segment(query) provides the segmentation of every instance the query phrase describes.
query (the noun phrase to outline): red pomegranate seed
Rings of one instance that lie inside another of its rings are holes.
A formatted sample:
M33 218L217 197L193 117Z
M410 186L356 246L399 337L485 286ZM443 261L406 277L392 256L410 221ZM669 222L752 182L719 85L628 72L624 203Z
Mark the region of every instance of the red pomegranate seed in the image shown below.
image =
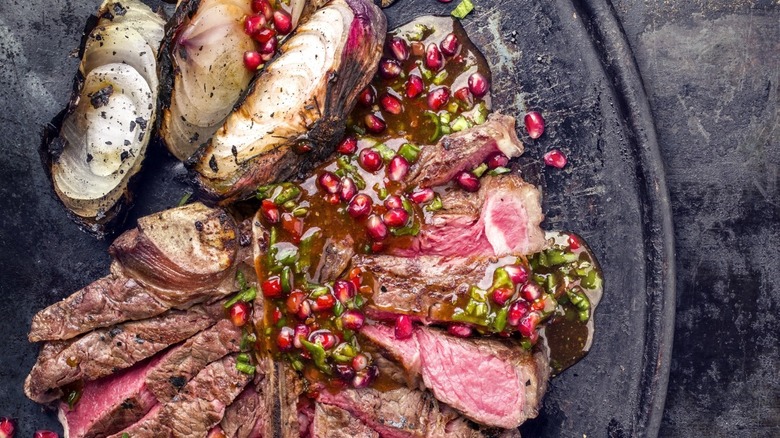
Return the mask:
M334 368L335 374L342 380L346 381L350 381L354 378L356 374L354 369L350 365L344 364L336 364Z
M338 152L344 155L349 155L355 153L357 146L357 139L353 136L346 136L340 143L337 148Z
M306 294L300 290L296 290L291 292L285 302L286 309L288 313L293 314L297 313L301 305L306 299Z
M510 279L515 285L519 285L523 284L527 281L528 277L528 270L525 266L521 265L507 265L502 268L508 273Z
M409 162L403 157L399 155L392 158L388 165L387 173L388 177L391 181L401 181L408 174L410 166Z
M361 371L367 368L369 364L369 359L366 355L362 353L358 353L352 360L352 366L353 370L357 371Z
M44 430L39 430L34 433L34 438L59 438L58 434L52 431Z
M531 111L526 114L524 118L525 127L528 134L532 139L538 139L543 134L545 127L545 122L542 116L539 112L535 111Z
M520 295L527 301L532 302L542 297L543 292L542 287L535 282L532 281L525 284L520 291Z
M381 155L375 150L371 148L365 148L360 152L358 161L362 168L370 172L375 172L379 170L383 165L383 161Z
M449 33L443 40L440 44L441 51L444 55L449 56L454 56L459 51L461 46L459 41L457 37L454 33Z
M280 213L278 208L273 201L267 199L262 201L261 208L261 213L264 219L271 224L275 224L279 223L280 219Z
M544 161L546 165L560 169L564 168L567 163L567 158L563 152L558 149L553 149L544 154Z
M385 199L384 204L384 206L388 209L402 209L403 207L403 202L400 196L396 195L390 195Z
M319 312L326 311L331 309L335 306L336 299L333 295L329 294L325 294L316 298L313 308L314 311Z
M491 169L495 169L499 167L506 167L509 161L508 157L501 152L497 152L489 157L486 162L490 170Z
M493 299L499 306L503 306L510 299L511 299L514 294L514 290L510 288L496 288L492 294Z
M311 316L312 312L312 307L311 300L304 300L301 304L296 315L300 320L306 320Z
M341 184L339 179L336 175L328 171L324 171L318 178L317 182L321 189L325 192L331 194L339 194Z
M277 38L272 38L265 42L261 44L259 50L261 56L272 56L276 52L277 46Z
M398 227L402 227L406 225L409 219L409 215L407 211L403 209L392 209L385 212L382 217L383 220L386 225L394 228Z
M425 52L425 46L422 42L416 41L415 41L411 43L411 50L413 55L416 56L423 56Z
M458 323L453 323L449 325L447 330L449 334L459 337L464 338L470 337L472 334L472 329L469 325Z
M228 315L233 324L238 327L241 327L247 323L249 319L250 309L249 305L245 302L239 301L231 306L228 310Z
M280 9L273 12L273 16L274 26L277 32L282 35L288 35L292 30L292 19L289 13L285 11Z
M577 237L573 235L569 235L568 238L568 242L570 249L575 250L579 249L581 245L579 240Z
M488 92L489 88L489 83L487 79L482 73L476 72L469 76L468 80L468 84L469 90L475 97L480 98L484 96Z
M409 196L412 201L418 204L422 204L427 203L433 200L435 196L435 192L430 188L424 188L420 189L417 189L410 194Z
M406 41L402 38L398 37L394 37L388 44L390 50L398 61L404 61L409 58L410 50L409 46Z
M366 226L368 234L373 240L378 241L384 240L388 235L388 229L386 225L378 215L372 215L368 217L366 222Z
M342 324L345 329L354 330L359 330L364 325L365 319L364 315L360 311L356 310L347 310L341 315Z
M3 416L0 420L0 438L13 438L15 429L14 421Z
M261 43L265 43L276 36L276 32L273 28L264 27L253 34L253 38L257 41Z
M318 343L326 350L333 348L338 342L338 338L330 331L326 329L323 329L312 332L309 336L309 342Z
M371 250L373 253L377 253L381 251L385 248L385 246L384 242L373 242L371 245Z
M272 276L266 280L261 283L261 288L263 295L267 298L278 298L282 296L282 291L281 280L279 276Z
M356 294L356 290L353 283L349 281L343 280L335 280L333 287L333 293L338 300L343 304L347 302L353 298Z
M255 15L247 16L244 21L244 30L246 34L251 35L255 34L265 25L266 21L263 16Z
M365 116L364 121L366 127L369 132L376 134L380 133L385 130L386 126L385 121L381 118L374 114L369 114Z
M395 60L385 58L380 61L378 72L380 76L385 79L393 79L397 77L402 73L402 69L399 63Z
M413 326L411 318L407 315L401 315L397 317L394 332L396 339L401 340L407 339L411 337L413 332Z
M421 77L413 74L409 76L409 77L405 87L405 93L407 98L411 99L416 97L421 94L424 90L424 84Z
M472 173L468 171L464 171L456 176L456 181L458 185L464 190L471 192L475 192L479 190L480 186L480 180Z
M352 382L352 386L357 389L369 387L376 379L379 373L377 366L371 366L363 371L358 373L355 377Z
M370 107L375 102L376 92L373 87L374 86L369 85L365 88L364 88L358 96L358 102L364 106Z
M357 188L353 180L349 177L345 177L341 179L340 196L343 201L347 203L357 194Z
M450 90L445 86L429 91L427 98L428 107L433 111L437 111L447 104L450 96Z
M289 351L293 349L295 345L295 330L287 326L283 326L277 335L276 340L277 345L280 351Z
M403 110L401 102L398 98L388 94L386 94L380 97L380 104L383 110L389 113L396 115L401 114L402 110Z
M426 67L435 72L441 70L444 65L444 59L439 48L435 43L432 43L427 46L426 50L425 65Z
M518 325L518 330L523 336L531 338L534 334L536 328L538 324L541 319L540 315L536 312L532 312L527 315L521 319Z
M283 314L281 310L277 307L276 306L273 310L272 315L272 319L274 324L276 324L283 318Z
M519 300L511 304L508 310L507 318L507 322L509 325L514 327L518 325L523 317L527 315L530 311L530 306L526 301Z
M371 213L373 201L368 195L362 194L357 194L349 203L347 209L348 214L354 219L361 219L367 217Z
M324 198L326 202L332 205L337 205L341 203L340 195L336 194L326 194L325 193Z
M307 340L310 333L309 327L304 324L299 324L295 327L294 332L293 343L296 348L302 348L303 344L301 343L301 339Z
M259 13L263 15L267 20L271 19L273 15L273 8L268 0L253 0L251 5L252 9L255 13Z
M303 219L294 217L290 212L286 212L282 214L282 228L286 231L291 234L293 242L297 244L300 240L303 230Z
M468 88L469 87L462 87L455 92L454 95L456 98L464 102L466 102L470 104L472 101L472 97L471 93Z
M261 55L256 51L245 51L243 58L245 67L249 70L253 71L257 70L262 63Z

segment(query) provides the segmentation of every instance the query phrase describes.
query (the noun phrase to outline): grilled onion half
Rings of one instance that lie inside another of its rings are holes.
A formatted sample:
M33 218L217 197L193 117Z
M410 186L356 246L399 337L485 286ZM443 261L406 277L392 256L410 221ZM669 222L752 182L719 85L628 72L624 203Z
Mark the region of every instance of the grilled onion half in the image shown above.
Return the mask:
M157 51L163 36L164 20L147 6L136 0L106 0L99 9L97 22L84 41L80 66L75 80L74 93L67 108L47 130L44 139L48 154L46 158L55 192L74 218L89 231L100 237L107 231L106 226L114 220L130 199L128 182L140 170L154 123L159 82L157 75Z

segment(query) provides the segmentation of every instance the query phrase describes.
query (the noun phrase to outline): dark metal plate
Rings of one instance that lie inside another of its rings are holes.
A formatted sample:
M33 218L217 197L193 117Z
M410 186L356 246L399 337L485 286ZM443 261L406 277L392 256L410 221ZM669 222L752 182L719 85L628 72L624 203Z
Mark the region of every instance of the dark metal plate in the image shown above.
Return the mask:
M552 1L478 0L476 10L463 21L473 39L483 50L493 69L496 108L521 117L529 108L542 111L547 121L547 133L536 142L524 137L528 149L519 165L525 177L544 187L545 228L575 231L585 237L599 257L606 279L605 295L596 313L596 338L589 356L553 380L540 417L523 426L523 436L657 436L666 390L674 313L672 236L667 192L653 125L642 84L620 26L606 0L558 0ZM0 92L2 96L0 174L0 283L4 313L0 321L0 416L16 417L22 437L39 428L60 429L53 415L22 396L22 382L35 360L38 347L25 341L33 313L107 273L107 242L95 241L70 221L53 194L39 161L37 149L42 128L66 103L78 60L67 55L77 48L86 18L97 9L98 1L11 0L0 3ZM152 145L127 229L137 217L176 205L187 188L176 179L182 168L157 145ZM446 13L454 7L431 0L401 0L387 10L391 27L423 13ZM542 167L541 155L554 146L566 152L571 160L563 171Z

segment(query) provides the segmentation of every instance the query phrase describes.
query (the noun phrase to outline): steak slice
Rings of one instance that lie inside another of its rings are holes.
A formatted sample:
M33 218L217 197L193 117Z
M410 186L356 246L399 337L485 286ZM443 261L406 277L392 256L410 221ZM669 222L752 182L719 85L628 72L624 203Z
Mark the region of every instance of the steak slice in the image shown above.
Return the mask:
M548 357L542 352L532 354L513 342L486 338L463 339L451 336L439 330L425 327L417 328L408 340L396 340L392 328L382 325L364 326L360 333L385 350L408 370L421 375L425 387L431 390L435 397L480 424L508 429L517 427L527 419L536 417L546 388L549 372Z
M147 387L145 383L146 376L155 368L160 361L160 357L156 357L145 363L138 364L129 369L113 375L85 384L78 401L72 409L65 403L60 403L58 416L63 427L65 436L71 438L88 438L101 437L118 431L138 421L157 404L157 400Z
M335 406L317 403L315 407L315 411L310 438L379 438L379 433L369 427L364 423L351 415L348 411Z
M266 408L266 416L263 420L264 427L262 435L263 438L298 438L300 429L297 406L298 398L303 391L303 385L298 375L286 361L275 361L268 355L260 360L258 367L265 376L260 383L261 392L264 398L263 404Z
M265 414L264 397L251 385L246 388L226 410L223 418L220 423L223 432L227 438L257 438L262 436L262 431L265 426L264 421Z
M347 235L344 239L336 239L328 238L324 246L316 272L312 279L316 282L323 283L336 280L348 267L352 258L355 253L354 248L354 241L351 236Z
M158 315L171 308L186 308L193 304L220 298L237 289L234 284L235 264L238 251L238 235L236 222L222 210L208 208L199 203L195 203L138 219L138 228L127 231L116 239L108 251L115 259L111 274L96 281L61 301L42 310L34 316L28 337L31 342L69 339L96 328L111 326L125 321L145 319Z
M205 437L213 427L219 424L225 413L226 407L232 403L252 379L249 375L242 373L236 369L236 355L230 355L208 365L189 382L184 387L176 398L152 411L137 423L113 435L116 438L121 438L124 433L133 438L181 437Z
M168 402L180 391L182 387L210 363L220 359L230 353L239 352L242 333L240 328L236 327L230 320L223 319L213 326L197 334L189 339L183 344L172 349L155 369L148 374L146 382L150 390L160 402Z
M458 173L475 168L493 154L501 152L510 158L516 157L522 154L524 149L515 132L515 118L493 112L484 124L445 136L434 146L429 146L422 149L418 161L410 170L407 180L411 186L432 187L443 185L451 181Z
M413 257L421 255L463 256L478 255L486 256L525 255L541 251L545 246L545 237L540 225L544 217L542 213L540 192L532 185L525 182L517 175L483 177L480 191L473 193L468 193L461 191L451 191L442 198L443 209L437 212L424 224L416 237L410 238L408 244L390 250L390 254L407 257Z
M62 396L61 386L80 380L90 381L115 373L151 356L173 344L177 343L212 325L224 317L222 302L213 304L195 306L185 311L172 310L153 318L121 324L110 328L97 329L78 338L62 341L55 341L44 344L36 362L25 382L25 394L31 399L40 403L47 403Z

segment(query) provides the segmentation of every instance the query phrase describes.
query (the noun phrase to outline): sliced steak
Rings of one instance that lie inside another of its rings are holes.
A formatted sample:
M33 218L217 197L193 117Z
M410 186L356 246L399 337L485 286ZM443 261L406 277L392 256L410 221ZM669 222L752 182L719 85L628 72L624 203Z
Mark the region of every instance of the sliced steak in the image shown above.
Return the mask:
M230 353L239 352L242 334L241 329L232 324L231 320L223 319L213 326L197 334L189 339L183 344L174 348L148 376L146 381L150 390L160 402L168 402L180 391L182 387L210 363L220 359Z
M379 438L379 433L369 427L364 423L345 410L335 406L317 403L315 407L315 412L310 437L315 438Z
M78 401L72 409L65 403L60 403L58 416L65 432L65 436L71 438L86 438L101 437L118 431L138 421L157 404L157 400L147 387L145 383L146 376L155 368L160 361L160 357L156 357L149 361L136 365L131 368L116 374L85 384Z
M223 418L220 423L222 430L227 438L257 438L262 436L262 431L265 426L264 421L266 411L263 397L254 386L249 385L226 410Z
M55 341L44 344L37 360L25 382L25 394L33 400L42 403L53 401L62 395L61 386L80 380L95 380L131 366L174 344L179 342L212 325L224 317L222 302L209 305L197 305L185 311L172 310L153 318L121 324L110 328L97 329L78 338L62 341Z
M182 437L205 437L211 429L218 425L224 416L226 407L232 403L252 379L249 375L242 373L236 369L236 355L230 355L208 365L184 387L176 398L148 414L140 421L112 436L118 438L125 434L133 438Z
M221 209L212 209L196 203L139 219L138 227L119 236L108 250L115 259L111 274L94 282L63 300L44 309L34 316L28 337L31 342L69 339L96 328L107 327L126 321L144 319L156 316L171 308L186 308L193 304L220 298L235 290L234 278L238 244L237 227L234 220Z
M440 330L422 327L416 329L410 339L396 340L392 328L381 325L365 326L360 333L383 348L409 371L420 374L425 386L432 391L436 398L452 407L474 421L489 426L504 428L516 428L527 419L536 417L545 391L549 374L549 367L546 355L542 353L531 354L513 342L486 338L463 339L451 336Z
M269 355L261 360L258 366L264 377L260 384L261 392L264 398L263 404L266 408L266 417L263 421L265 427L262 434L263 438L298 438L300 426L299 424L297 404L298 398L303 391L303 385L298 375L286 361L274 361Z
M313 280L322 283L336 280L348 267L352 258L355 253L354 248L354 240L348 235L343 239L336 239L328 238L324 245L321 257Z
M409 185L425 187L433 187L445 184L452 180L461 171L475 168L493 154L500 152L511 158L521 155L524 147L517 137L515 130L515 118L495 113L489 116L486 123L443 137L436 145L423 148L417 163L411 169L408 177Z
M541 196L539 191L532 185L525 182L517 175L484 177L479 191L475 193L453 191L442 197L443 209L435 214L423 225L419 234L404 245L391 249L390 253L397 256L412 257L422 255L462 256L479 255L486 256L523 255L531 254L542 250L545 245L544 233L540 226L544 217L541 210Z

